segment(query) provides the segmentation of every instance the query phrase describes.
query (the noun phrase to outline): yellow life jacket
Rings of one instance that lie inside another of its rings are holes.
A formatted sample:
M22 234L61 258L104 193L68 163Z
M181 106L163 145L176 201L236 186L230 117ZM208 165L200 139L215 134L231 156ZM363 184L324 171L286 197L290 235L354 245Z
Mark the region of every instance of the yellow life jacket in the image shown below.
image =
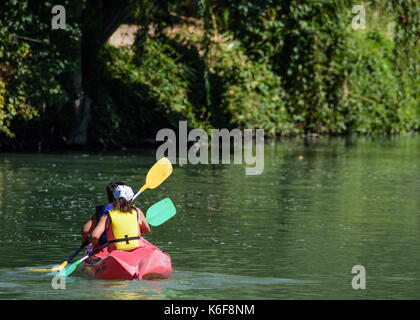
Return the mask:
M130 212L122 212L116 209L109 209L108 212L111 219L111 226L115 239L108 239L108 243L115 243L116 249L119 250L128 250L136 248L141 246L139 231L139 227L137 215L137 211L133 210Z

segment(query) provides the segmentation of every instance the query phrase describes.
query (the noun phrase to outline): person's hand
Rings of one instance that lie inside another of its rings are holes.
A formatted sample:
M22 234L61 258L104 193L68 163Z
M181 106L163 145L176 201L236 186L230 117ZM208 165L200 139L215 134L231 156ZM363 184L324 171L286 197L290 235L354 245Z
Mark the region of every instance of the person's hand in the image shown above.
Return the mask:
M93 251L100 252L98 251L102 251L102 249L101 249L97 238L92 238L91 241L93 249Z
M82 241L83 242L88 241L90 240L90 236L89 238L90 235L89 232L82 231L81 235Z
M83 240L81 244L81 247L85 247L89 245L90 241L88 240Z

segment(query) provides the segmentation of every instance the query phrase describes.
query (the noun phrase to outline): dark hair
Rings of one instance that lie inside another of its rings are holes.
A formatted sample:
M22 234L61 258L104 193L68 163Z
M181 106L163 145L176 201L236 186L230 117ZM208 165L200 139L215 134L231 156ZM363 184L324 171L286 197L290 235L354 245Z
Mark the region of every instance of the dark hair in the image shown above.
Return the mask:
M125 185L125 183L123 182L111 182L106 186L106 190L109 204L110 203L112 203L115 199L113 195L113 192L116 187L120 185Z
M131 211L136 208L132 205L132 201L129 201L122 197L120 197L120 198L113 201L113 208L122 212L131 212Z

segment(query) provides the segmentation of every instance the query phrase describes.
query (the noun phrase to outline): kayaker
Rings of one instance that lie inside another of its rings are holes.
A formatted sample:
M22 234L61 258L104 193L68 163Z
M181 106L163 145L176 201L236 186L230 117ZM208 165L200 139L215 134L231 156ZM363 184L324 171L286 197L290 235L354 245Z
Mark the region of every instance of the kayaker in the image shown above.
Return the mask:
M82 229L81 234L82 238L82 242L89 240L89 236L96 226L102 216L108 212L108 210L113 208L112 204L114 200L113 192L116 187L120 185L125 185L125 183L116 181L117 182L111 182L107 184L106 189L107 196L108 200L108 204L102 205L97 206L95 212L89 220L85 224ZM99 242L100 246L106 242L106 232L104 232L100 238Z
M148 224L144 215L140 209L133 206L132 201L134 194L131 188L126 185L118 185L113 192L114 200L112 204L113 208L108 210L108 212L101 217L97 225L91 234L91 241L95 249L99 249L99 240L104 231L106 231L106 240L110 243L107 250L110 252L114 250L131 250L142 246L141 236L146 234L151 231L149 224Z

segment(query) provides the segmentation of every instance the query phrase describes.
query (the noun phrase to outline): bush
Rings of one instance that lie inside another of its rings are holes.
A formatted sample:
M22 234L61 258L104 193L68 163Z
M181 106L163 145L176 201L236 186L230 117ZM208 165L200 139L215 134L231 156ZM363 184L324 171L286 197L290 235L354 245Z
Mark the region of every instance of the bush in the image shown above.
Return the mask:
M401 120L399 116L398 87L398 80L393 65L393 45L392 41L373 31L366 32L354 32L348 42L348 47L351 48L349 60L349 70L345 85L344 103L347 103L349 112L347 122L350 129L355 132L364 134L369 133L394 133L399 132L402 128Z
M45 1L38 3L23 1L11 0L0 3L0 133L10 138L16 136L19 143L36 143L45 133L43 127L47 131L46 135L58 136L54 129L65 127L68 123L66 116L69 112L68 105L70 101L66 85L68 86L72 79L71 75L75 67L75 43L80 42L81 34L79 26L75 21L67 26L66 30L55 31L51 30L51 8L56 4L51 1ZM69 0L62 0L60 4L70 7ZM2 146L6 143L13 142L13 139L2 139Z
M141 57L137 57L131 46L125 46L118 49L108 45L101 52L101 61L103 65L103 80L106 90L96 97L96 108L101 114L102 120L94 119L93 128L107 127L106 132L100 138L106 140L115 134L112 139L134 145L139 142L137 137L148 138L153 137L157 130L164 127L177 127L179 120L188 120L191 125L198 125L188 97L188 71L186 66L178 63L174 52L170 46L152 39L148 39Z
M265 64L260 64L252 60L245 55L239 41L232 40L227 37L222 37L223 41L212 43L210 51L210 70L221 79L221 85L224 89L222 95L221 104L221 108L229 116L231 127L246 128L251 127L264 129L266 135L285 134L289 134L293 132L293 125L289 114L286 108L285 100L286 96L281 82L281 78L270 70L269 66Z
M214 32L209 37L209 43L208 66L211 80L210 84L212 96L211 105L208 112L217 112L217 117L208 117L209 126L224 126L242 128L258 127L264 129L267 135L274 135L278 133L289 134L293 132L293 126L289 115L285 107L285 96L280 77L270 70L269 65L259 63L249 58L245 53L240 41L234 39L232 35L228 33L221 34ZM179 25L173 30L166 32L171 37L189 48L193 48L198 51L198 56L204 59L203 37L205 33L197 22L195 27L187 24Z

